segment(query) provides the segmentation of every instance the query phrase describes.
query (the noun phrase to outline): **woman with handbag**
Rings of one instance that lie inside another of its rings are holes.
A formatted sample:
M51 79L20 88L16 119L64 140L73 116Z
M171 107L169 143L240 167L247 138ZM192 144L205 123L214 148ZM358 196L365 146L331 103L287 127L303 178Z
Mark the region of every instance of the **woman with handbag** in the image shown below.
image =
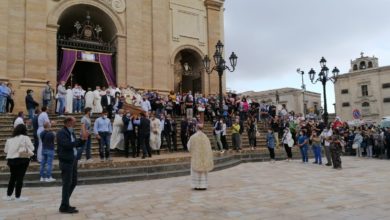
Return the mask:
M13 200L12 195L15 188L15 197L17 201L28 201L28 197L21 197L21 193L23 184L23 180L27 169L29 165L30 158L33 154L34 147L30 139L27 135L27 129L25 125L20 124L15 127L11 138L7 139L4 151L7 155L6 157L7 161L7 165L9 166L11 175L8 185L7 195L2 199L8 201Z
M289 128L287 126L284 130L283 139L282 137L282 142L286 152L288 159L287 157L287 162L291 162L290 161L292 158L292 148L294 144L294 138L293 140L292 135Z

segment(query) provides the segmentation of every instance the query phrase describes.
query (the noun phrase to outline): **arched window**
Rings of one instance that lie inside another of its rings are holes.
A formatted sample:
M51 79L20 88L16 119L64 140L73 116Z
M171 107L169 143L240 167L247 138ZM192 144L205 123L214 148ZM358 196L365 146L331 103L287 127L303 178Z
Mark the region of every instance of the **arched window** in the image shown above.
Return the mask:
M364 70L362 69L366 69L366 63L363 61L361 62L360 63L359 69Z
M368 62L368 68L373 68L373 64L370 60L370 62Z
M353 70L356 71L358 70L358 67L356 63L353 67Z
M363 102L362 105L362 107L369 107L370 105L370 103L368 102Z

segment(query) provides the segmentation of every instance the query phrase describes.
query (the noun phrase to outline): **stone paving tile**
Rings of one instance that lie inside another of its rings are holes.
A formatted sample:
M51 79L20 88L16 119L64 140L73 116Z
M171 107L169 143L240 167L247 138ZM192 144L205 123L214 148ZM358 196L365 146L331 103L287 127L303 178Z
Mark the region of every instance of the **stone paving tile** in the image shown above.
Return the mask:
M343 164L344 170L338 171L328 167L309 164L303 164L298 161L289 162L279 161L273 164L267 162L261 163L246 163L226 170L215 172L209 174L209 190L200 192L191 190L189 186L189 176L165 179L123 183L85 186L77 187L71 200L72 205L77 206L81 213L74 215L62 215L58 213L61 191L61 187L35 188L23 188L23 195L30 197L32 201L24 203L0 201L0 219L44 219L51 220L72 219L76 220L95 219L175 220L190 219L198 220L231 219L249 220L266 219L284 219L288 220L303 219L349 219L381 219L390 219L390 180L389 169L390 161L362 159L343 157ZM0 194L4 195L6 190L2 187Z

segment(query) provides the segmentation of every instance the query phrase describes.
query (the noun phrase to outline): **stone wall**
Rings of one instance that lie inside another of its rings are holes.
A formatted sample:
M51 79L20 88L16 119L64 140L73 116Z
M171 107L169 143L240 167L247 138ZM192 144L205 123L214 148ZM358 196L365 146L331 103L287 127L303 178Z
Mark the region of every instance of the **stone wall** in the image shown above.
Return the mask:
M129 84L142 89L157 89L165 92L173 89L174 66L172 61L177 53L182 49L193 49L202 57L207 54L212 56L216 42L223 39L223 0L169 0L164 1L146 0L4 0L0 2L0 80L12 82L17 92L15 97L16 105L15 111L24 110L24 104L25 90L30 89L35 90L35 98L40 101L41 90L47 80L56 83L57 65L57 50L56 39L59 26L58 21L63 12L70 7L80 4L96 7L111 18L116 27L117 33L113 40L117 42L117 77L118 85ZM202 83L203 93L218 93L218 78L216 72L209 76L203 72ZM225 89L225 79L223 83Z

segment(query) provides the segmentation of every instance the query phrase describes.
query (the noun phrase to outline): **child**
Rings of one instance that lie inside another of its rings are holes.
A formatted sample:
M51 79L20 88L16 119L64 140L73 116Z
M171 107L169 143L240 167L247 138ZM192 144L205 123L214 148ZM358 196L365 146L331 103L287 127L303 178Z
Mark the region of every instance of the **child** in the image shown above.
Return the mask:
M273 131L270 127L268 130L268 132L266 138L266 142L270 155L270 162L273 163L275 162L275 154L274 150L275 146L275 137L273 133Z
M56 180L51 176L52 170L52 165L55 151L54 148L55 135L53 131L51 131L51 126L49 122L44 123L44 129L45 129L40 135L42 142L42 159L40 169L40 181L43 182L52 182ZM47 168L46 173L44 172L47 164Z

